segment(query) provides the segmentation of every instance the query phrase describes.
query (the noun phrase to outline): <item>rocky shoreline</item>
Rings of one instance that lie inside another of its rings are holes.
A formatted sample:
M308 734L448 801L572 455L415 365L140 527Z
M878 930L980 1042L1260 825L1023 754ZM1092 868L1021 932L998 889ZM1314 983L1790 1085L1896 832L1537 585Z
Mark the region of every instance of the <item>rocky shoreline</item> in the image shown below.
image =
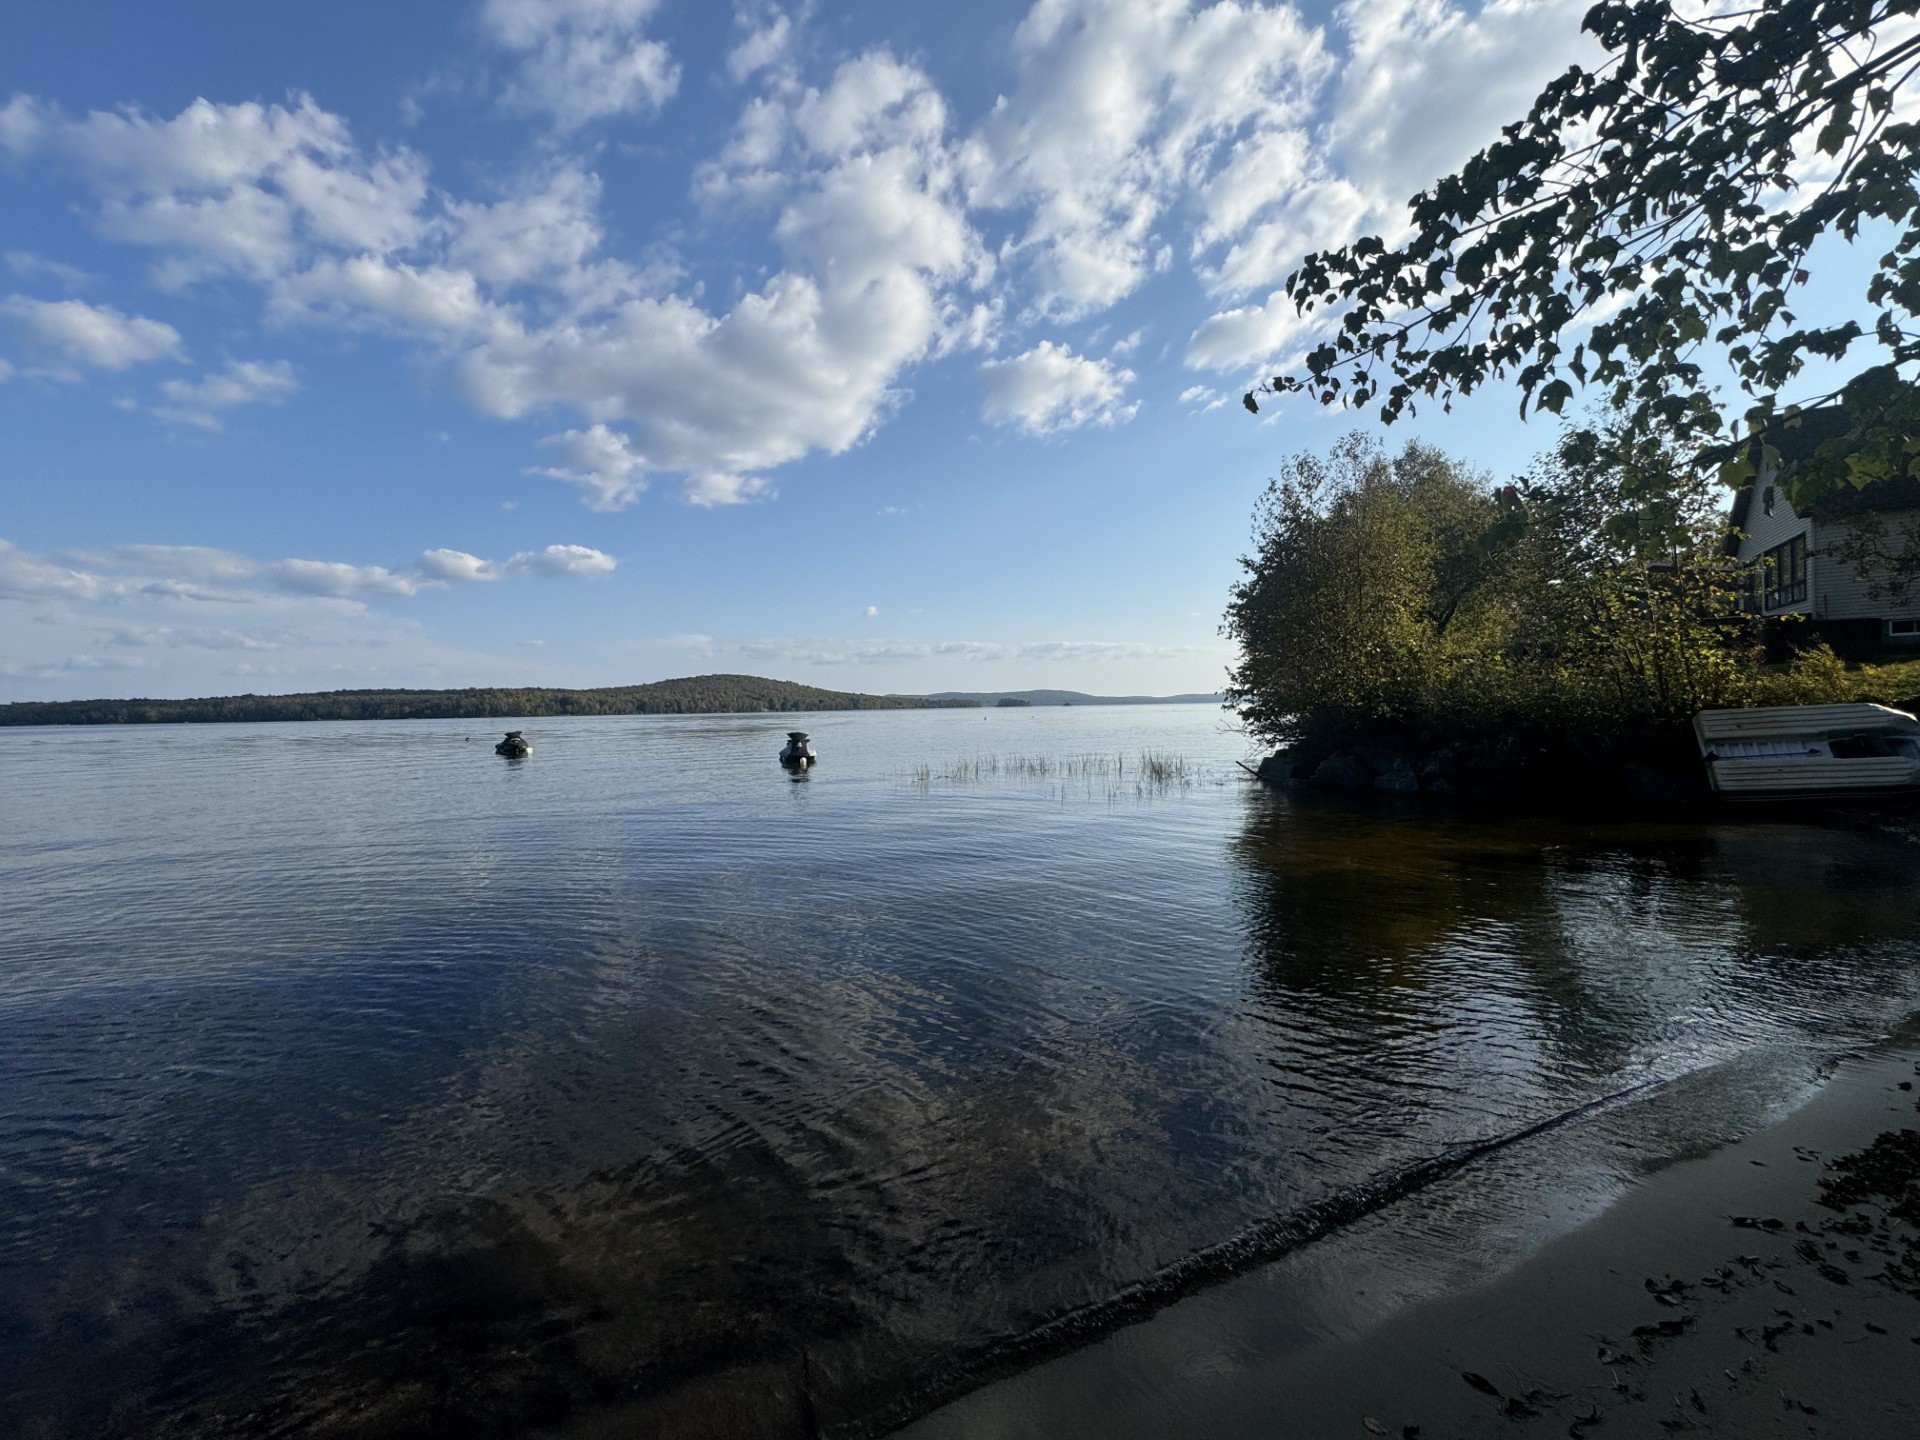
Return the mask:
M1255 770L1256 777L1272 788L1353 794L1362 793L1450 802L1604 802L1608 805L1691 809L1705 806L1712 800L1703 766L1682 726L1669 734L1636 737L1636 743L1582 752L1570 748L1506 738L1480 742L1424 745L1412 739L1371 739L1342 744L1290 747L1267 755Z
M1353 795L1366 794L1443 802L1639 810L1697 810L1712 804L1712 794L1689 721L1652 722L1606 738L1515 732L1461 739L1437 739L1410 723L1342 733L1337 728L1267 755L1254 770L1258 779L1276 789ZM1896 708L1920 715L1920 696L1890 703Z

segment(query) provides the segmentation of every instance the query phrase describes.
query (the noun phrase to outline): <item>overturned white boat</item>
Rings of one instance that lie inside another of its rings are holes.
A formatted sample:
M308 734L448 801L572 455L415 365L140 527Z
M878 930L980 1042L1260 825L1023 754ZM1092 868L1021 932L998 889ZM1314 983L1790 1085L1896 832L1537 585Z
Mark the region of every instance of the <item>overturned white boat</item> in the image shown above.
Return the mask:
M1692 723L1713 791L1724 798L1757 800L1857 796L1920 790L1920 719L1904 711L1873 703L1840 704L1701 711Z

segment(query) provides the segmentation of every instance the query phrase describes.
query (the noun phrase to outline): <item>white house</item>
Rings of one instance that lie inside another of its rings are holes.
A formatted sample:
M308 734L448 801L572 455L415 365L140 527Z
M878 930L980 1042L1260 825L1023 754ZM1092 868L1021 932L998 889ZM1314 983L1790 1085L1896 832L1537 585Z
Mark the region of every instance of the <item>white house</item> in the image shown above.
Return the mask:
M1840 654L1854 656L1912 645L1920 653L1920 574L1897 575L1885 562L1860 563L1861 537L1875 533L1880 554L1920 553L1920 481L1907 475L1824 498L1801 511L1792 504L1779 481L1784 469L1763 470L1754 483L1737 491L1730 516L1729 550L1746 568L1745 609L1767 617L1805 616L1798 640L1824 640Z

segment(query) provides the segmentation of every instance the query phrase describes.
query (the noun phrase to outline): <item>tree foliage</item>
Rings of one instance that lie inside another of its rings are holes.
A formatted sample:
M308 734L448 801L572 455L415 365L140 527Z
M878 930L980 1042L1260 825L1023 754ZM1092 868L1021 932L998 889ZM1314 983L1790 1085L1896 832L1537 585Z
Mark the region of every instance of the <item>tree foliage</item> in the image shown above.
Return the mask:
M1711 482L1617 421L1596 434L1574 432L1518 482L1502 487L1418 442L1391 459L1363 433L1345 438L1327 458L1295 456L1262 497L1244 580L1234 589L1224 628L1241 652L1227 695L1251 730L1275 743L1413 736L1428 745L1493 737L1607 738L1714 705L1823 698L1841 682L1827 659L1813 658L1782 674L1762 671L1750 623L1737 613L1737 579Z
M1796 498L1893 474L1920 446L1920 396L1901 380L1920 354L1920 124L1915 124L1920 0L1775 0L1730 8L1647 0L1600 0L1583 21L1608 56L1596 69L1570 68L1492 145L1411 203L1411 236L1393 247L1377 236L1307 257L1286 288L1301 313L1326 312L1332 335L1266 388L1360 408L1372 404L1388 422L1430 399L1445 405L1496 377L1516 381L1528 406L1561 413L1578 385L1591 386L1642 435L1663 433L1697 454L1729 440L1707 361L1722 360L1747 398L1746 426L1763 441L1794 423L1783 393L1812 360L1863 362L1840 392L1851 420L1790 478ZM1805 323L1793 309L1816 240L1870 232L1892 238L1868 277L1864 298L1876 322ZM1734 471L1753 463L1745 445L1724 450Z
M1242 656L1230 679L1228 697L1254 732L1275 739L1291 738L1304 717L1360 723L1410 720L1425 709L1461 631L1474 629L1483 617L1461 607L1481 587L1498 524L1498 508L1485 482L1429 447L1412 445L1390 461L1371 438L1357 432L1341 441L1327 459L1298 455L1267 488L1255 516L1255 550L1242 561L1248 577L1233 590L1225 628Z
M957 707L974 705L974 701L849 693L745 675L711 675L639 685L590 689L486 688L443 690L357 690L271 696L251 695L178 700L144 699L25 702L0 705L0 725L246 722L268 721L520 717L576 715L741 713Z

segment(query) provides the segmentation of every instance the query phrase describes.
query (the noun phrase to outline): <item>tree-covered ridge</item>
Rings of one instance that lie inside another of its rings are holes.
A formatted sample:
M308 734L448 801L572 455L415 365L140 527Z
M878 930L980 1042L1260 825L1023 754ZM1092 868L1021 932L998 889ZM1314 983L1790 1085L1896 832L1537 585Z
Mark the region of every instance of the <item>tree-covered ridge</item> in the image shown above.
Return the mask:
M0 725L257 722L280 721L518 717L573 715L741 713L973 707L970 701L841 692L757 676L721 674L658 681L640 685L585 689L491 687L441 690L369 689L281 695L245 695L191 699L111 699L0 704Z

